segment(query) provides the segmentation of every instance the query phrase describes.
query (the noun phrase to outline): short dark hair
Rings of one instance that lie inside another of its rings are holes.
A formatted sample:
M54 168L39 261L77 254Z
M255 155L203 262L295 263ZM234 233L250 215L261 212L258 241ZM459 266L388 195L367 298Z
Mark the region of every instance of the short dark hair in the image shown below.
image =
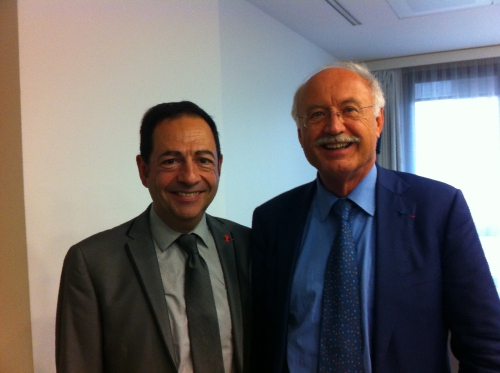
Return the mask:
M220 160L221 154L219 136L215 122L213 120L205 111L195 104L189 101L183 101L179 102L162 103L148 109L142 118L140 132L140 154L146 164L148 164L153 148L153 134L156 127L159 123L166 119L175 119L184 115L201 117L208 124L213 134L216 146L217 156Z

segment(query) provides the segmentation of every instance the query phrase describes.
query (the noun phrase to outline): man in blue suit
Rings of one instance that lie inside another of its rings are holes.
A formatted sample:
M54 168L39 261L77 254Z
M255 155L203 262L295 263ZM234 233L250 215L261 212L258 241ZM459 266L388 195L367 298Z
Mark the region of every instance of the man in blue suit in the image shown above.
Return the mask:
M330 372L433 373L450 371L447 343L450 335L451 350L459 361L461 372L500 372L500 302L470 213L461 191L446 184L405 173L391 171L376 165L376 144L384 125L384 98L379 84L367 69L358 64L345 63L319 71L299 88L295 95L292 114L297 124L299 140L307 159L318 171L316 180L280 195L258 207L253 216L253 304L254 310L252 368L254 372ZM354 287L345 283L345 269L331 269L330 264L341 246L334 243L337 236L353 243L351 258ZM344 227L331 211L338 200L346 200L351 208L347 223L349 234L344 237ZM349 305L341 311L340 301L332 300L350 286ZM331 330L340 330L350 338L331 343L340 333ZM349 313L350 323L336 326L345 313ZM344 346L354 347L333 358Z

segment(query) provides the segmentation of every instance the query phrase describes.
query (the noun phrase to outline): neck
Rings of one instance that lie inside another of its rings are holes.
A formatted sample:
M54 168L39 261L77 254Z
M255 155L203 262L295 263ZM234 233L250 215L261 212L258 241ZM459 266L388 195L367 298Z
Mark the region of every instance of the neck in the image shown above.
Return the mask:
M370 172L371 168L365 173L361 174L357 173L358 174L338 175L340 174L332 175L327 175L323 173L318 172L319 177L322 184L328 191L339 198L343 198L349 195L366 176Z
M351 193L357 185L357 184L352 185L351 183L333 182L326 180L320 175L320 179L324 187L331 193L336 196L340 198L344 198L345 197Z
M184 233L188 233L195 229L200 222L204 215L202 213L201 217L197 217L194 219L186 219L184 220L176 218L172 218L172 217L167 215L158 213L158 209L154 209L163 222L169 227L177 232Z

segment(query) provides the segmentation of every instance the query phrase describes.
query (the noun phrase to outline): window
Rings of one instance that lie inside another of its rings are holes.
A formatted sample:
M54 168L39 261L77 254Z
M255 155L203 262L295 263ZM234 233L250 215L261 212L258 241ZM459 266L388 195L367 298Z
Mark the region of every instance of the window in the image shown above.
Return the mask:
M386 95L385 121L378 160L379 164L391 169L413 173L442 181L462 190L469 206L498 290L500 295L500 103L500 57L478 60L474 60L378 71L376 74Z
M424 100L415 102L414 112L415 170L416 174L445 182L462 190L472 213L496 286L500 293L500 141L500 110L498 96L452 99ZM424 87L416 85L416 89L426 89ZM446 86L442 89L441 94L446 90ZM449 85L448 81L442 85Z

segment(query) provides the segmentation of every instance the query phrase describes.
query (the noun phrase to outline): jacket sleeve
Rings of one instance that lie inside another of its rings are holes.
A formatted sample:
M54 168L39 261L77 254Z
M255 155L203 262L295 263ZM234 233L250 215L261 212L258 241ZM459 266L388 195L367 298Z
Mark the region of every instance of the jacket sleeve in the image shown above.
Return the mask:
M56 323L56 368L58 373L103 373L102 332L101 323L96 295L85 260L80 250L75 246L70 249L65 258L60 283L57 308Z
M279 362L280 358L276 352L281 346L276 345L275 341L279 336L275 333L274 317L269 312L273 312L278 305L277 303L269 304L276 299L276 292L275 283L268 283L268 277L274 273L275 267L275 259L269 253L272 242L269 232L271 230L267 212L262 207L256 209L253 216L252 231L252 304L252 309L253 313L252 324L251 371L260 373L275 372L276 366Z
M252 321L251 372L263 372L267 371L265 361L265 341L266 332L264 324L265 292L264 276L262 270L264 267L264 252L266 251L264 233L261 226L262 222L259 218L258 209L253 214L251 242L252 252L251 262L252 260L252 312L253 316Z
M459 372L463 373L474 372L500 372L500 300L491 276L477 232L468 207L461 192L457 191L453 205L449 214L442 260L444 299L444 310L451 334L451 350L460 362Z

